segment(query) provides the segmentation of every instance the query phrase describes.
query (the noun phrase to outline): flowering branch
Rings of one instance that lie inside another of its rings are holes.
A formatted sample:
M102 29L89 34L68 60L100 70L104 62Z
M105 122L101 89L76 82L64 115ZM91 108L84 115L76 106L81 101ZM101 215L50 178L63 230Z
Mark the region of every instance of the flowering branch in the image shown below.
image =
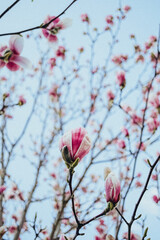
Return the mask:
M155 167L159 161L160 159L160 154L156 160L153 165L150 165L150 171L149 171L147 179L143 189L139 198L136 204L132 215L131 220L128 225L128 240L132 239L131 238L131 229L133 222L138 218L135 218L135 216L141 201L147 189L152 173Z
M7 33L0 34L0 36L15 35L21 35L21 34L26 32L31 31L38 29L46 29L50 24L51 23L57 19L65 13L77 0L73 0L59 15L49 21L48 23L44 24L42 22L42 24L35 27L30 28L23 30L15 32Z

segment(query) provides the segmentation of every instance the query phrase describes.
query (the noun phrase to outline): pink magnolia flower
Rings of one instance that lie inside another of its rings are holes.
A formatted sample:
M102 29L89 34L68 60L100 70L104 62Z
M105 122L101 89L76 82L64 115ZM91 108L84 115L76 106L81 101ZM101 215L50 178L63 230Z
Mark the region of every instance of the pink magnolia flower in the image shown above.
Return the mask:
M107 97L109 101L113 101L115 97L114 93L110 90L107 92Z
M112 15L108 15L107 17L106 15L106 22L111 25L115 24L114 23L113 20L113 16Z
M158 120L159 119L154 118L150 118L150 120L149 118L147 122L148 130L149 132L154 133L157 129L159 127L160 123Z
M81 18L82 22L86 22L89 23L90 21L88 15L89 14L81 14Z
M131 7L127 5L124 7L124 11L127 13L131 8Z
M131 238L129 239L134 240L141 240L141 237L139 235L132 233L131 234ZM123 239L128 239L128 233L124 233L123 235Z
M125 137L129 137L129 133L127 128L126 130L125 126L122 130L122 134L123 133Z
M17 227L15 226L10 226L8 229L8 230L11 234L15 233L15 232L17 229Z
M50 96L52 101L54 102L58 101L59 96L60 98L60 93L58 93L58 87L60 87L56 84L55 83L49 91L49 96Z
M121 72L117 74L117 81L118 85L122 88L124 88L126 84L125 72Z
M6 189L7 188L3 185L1 186L0 187L0 194L2 194Z
M65 236L62 234L61 235L59 239L60 240L66 240Z
M57 18L57 19L51 22L47 28L48 29L42 29L42 32L45 38L47 38L48 41L54 43L58 41L57 35L59 32L60 31L66 28L71 25L71 19L69 19L67 18L61 21L60 18ZM55 18L55 16L49 16L45 19L44 24L46 24L51 21L51 20Z
M128 56L126 55L117 55L119 56L115 56L112 58L112 62L113 62L118 65L120 65L124 62L128 60Z
M56 65L56 58L50 58L49 61L50 66L50 70L52 70Z
M118 143L119 148L123 149L127 146L126 145L124 140L118 140L117 144Z
M153 180L156 181L158 180L158 175L157 174L153 174L152 177Z
M61 46L59 46L56 52L56 56L58 57L62 57L63 61L65 58L65 54L66 50L65 47Z
M74 161L78 158L81 160L90 150L91 148L91 141L88 135L86 130L82 127L81 127L70 131L64 134L60 140L60 149L61 151L64 146L67 146L68 149L70 154L71 160Z
M20 70L19 69L20 67L29 68L31 67L31 63L30 62L27 58L20 56L21 53L23 49L23 38L19 36L15 35L17 36L11 36L9 42L9 48L6 46L2 46L0 49L0 68L3 68L5 65L9 70L14 71Z
M160 200L155 194L153 197L153 201L156 203L158 203Z
M19 105L21 106L25 104L26 104L26 100L23 96L22 94L20 97L19 95Z
M107 173L105 177L106 177L105 184L106 201L109 202L113 203L114 205L119 201L120 197L120 192L121 188L120 186L120 182L117 178L113 172L112 173L108 167L107 169Z

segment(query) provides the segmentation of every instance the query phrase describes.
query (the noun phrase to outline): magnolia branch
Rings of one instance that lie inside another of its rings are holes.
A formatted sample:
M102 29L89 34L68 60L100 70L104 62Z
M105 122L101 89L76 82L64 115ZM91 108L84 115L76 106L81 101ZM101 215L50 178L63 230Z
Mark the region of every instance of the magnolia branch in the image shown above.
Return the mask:
M0 19L8 12L19 2L21 1L19 0L17 0L12 4L0 15Z
M0 36L15 35L21 35L23 33L31 31L38 29L46 29L50 24L51 23L64 14L65 14L65 12L78 0L73 0L61 13L47 23L45 24L41 23L43 24L34 27L23 30L18 31L14 32L0 34Z

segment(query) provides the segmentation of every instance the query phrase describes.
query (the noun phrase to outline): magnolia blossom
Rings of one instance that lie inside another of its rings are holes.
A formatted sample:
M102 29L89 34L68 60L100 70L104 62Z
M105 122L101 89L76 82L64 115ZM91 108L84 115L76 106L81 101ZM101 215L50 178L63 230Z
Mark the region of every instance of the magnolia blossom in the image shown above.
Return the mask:
M49 16L45 19L44 24L46 24L52 20L52 19L56 18L55 20L51 22L47 28L48 29L42 29L42 32L45 38L47 38L48 41L54 43L58 41L57 35L59 32L60 31L66 28L71 25L71 19L67 18L66 18L62 20L59 19L61 18L57 18L54 16Z
M127 12L131 9L131 7L127 5L124 7L124 11Z
M117 55L119 56L115 56L112 58L112 62L113 62L118 65L120 65L124 62L128 60L128 56L126 55Z
M63 61L65 58L65 54L66 50L65 47L61 46L59 46L56 52L56 56L58 57L62 57Z
M114 205L119 201L120 197L120 192L121 188L120 186L120 182L115 175L109 168L106 168L105 171L105 189L106 197L106 201L109 202L113 203Z
M61 235L59 239L60 240L66 240L65 236L62 234Z
M70 156L73 162L74 161L78 158L81 160L90 150L91 148L91 141L88 135L86 130L82 127L75 129L68 132L64 134L60 140L60 149L61 151L64 146L67 146L68 150L69 150Z
M9 70L14 71L20 70L19 69L20 67L29 68L31 67L31 63L30 62L27 58L20 56L21 53L23 49L23 43L24 45L23 39L22 37L15 35L17 36L11 36L9 42L9 47L7 46L2 46L0 49L0 68L3 68L5 65Z
M119 148L124 149L126 146L125 141L121 139L120 139L117 141Z
M157 203L160 201L160 197L159 199L156 195L153 195L153 200L156 204Z
M112 15L108 15L106 18L106 22L111 25L115 24L114 23L113 20L113 16Z
M121 72L117 74L117 81L118 85L122 88L124 88L126 84L125 72Z
M141 240L141 237L139 235L132 233L131 232L131 236L130 239L133 240ZM123 239L128 239L128 233L124 233L123 235Z
M23 96L22 94L20 97L19 95L19 105L21 106L25 104L26 104L26 100Z
M6 186L2 185L1 187L0 185L0 194L1 194L6 190Z
M125 126L122 130L122 134L123 133L125 137L129 137L129 133L127 128L126 130Z
M50 58L49 61L50 66L50 70L52 70L56 65L56 58Z
M113 101L115 97L114 93L110 90L107 92L107 97L109 101Z
M60 87L56 84L55 83L49 91L49 95L51 98L53 102L59 101L58 100L58 99L60 95L60 93L58 93L58 87Z
M159 119L154 118L150 118L150 120L149 118L147 122L148 130L149 132L154 133L157 129L159 127L160 123L158 120Z
M81 18L82 22L85 22L89 23L90 22L89 18L87 14L81 14Z

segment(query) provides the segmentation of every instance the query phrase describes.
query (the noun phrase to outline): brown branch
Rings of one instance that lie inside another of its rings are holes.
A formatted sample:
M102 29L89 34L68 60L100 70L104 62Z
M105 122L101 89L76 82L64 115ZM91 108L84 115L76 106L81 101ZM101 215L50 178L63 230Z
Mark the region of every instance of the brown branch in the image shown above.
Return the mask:
M74 195L72 187L72 183L73 173L71 169L69 172L69 183L68 181L70 190L72 205L72 209L76 222L78 226L80 223L76 214L75 206L74 201Z
M8 12L19 2L21 1L19 0L17 0L12 4L0 15L0 19Z
M143 189L139 198L135 206L131 219L130 223L128 225L128 240L130 240L131 230L132 225L133 223L136 219L135 217L139 206L144 195L147 189L152 173L155 167L159 161L160 159L160 154L156 160L153 165L151 165L150 171L149 171L147 179Z
M64 14L77 0L73 0L60 14L48 22L49 23L43 24L42 22L42 24L35 27L30 28L23 30L22 30L15 32L6 33L0 34L0 36L15 35L19 35L26 32L31 31L38 29L43 29L48 27L50 23L51 23Z
M40 159L39 164L37 170L37 171L34 184L28 198L27 203L25 206L24 210L23 211L22 217L21 218L20 223L17 229L16 233L14 237L14 240L18 240L19 238L19 236L21 232L23 225L24 224L27 212L32 200L32 198L38 183L38 179L40 172L40 170L43 164L43 161L41 160Z
M159 33L157 45L157 55L155 67L154 75L150 82L147 93L145 105L142 121L142 124L140 134L139 143L140 143L137 151L135 155L134 163L133 168L131 180L128 187L123 199L122 209L122 213L123 212L125 204L125 201L130 189L135 178L135 174L137 163L138 158L143 141L142 141L144 129L145 127L145 122L146 114L148 107L150 92L152 88L153 83L158 73L157 72L158 61L160 54L159 50L160 38L160 27L159 29ZM119 231L122 223L122 220L121 220L117 230L116 237L117 240L118 238ZM130 240L130 233L128 233L128 240Z

